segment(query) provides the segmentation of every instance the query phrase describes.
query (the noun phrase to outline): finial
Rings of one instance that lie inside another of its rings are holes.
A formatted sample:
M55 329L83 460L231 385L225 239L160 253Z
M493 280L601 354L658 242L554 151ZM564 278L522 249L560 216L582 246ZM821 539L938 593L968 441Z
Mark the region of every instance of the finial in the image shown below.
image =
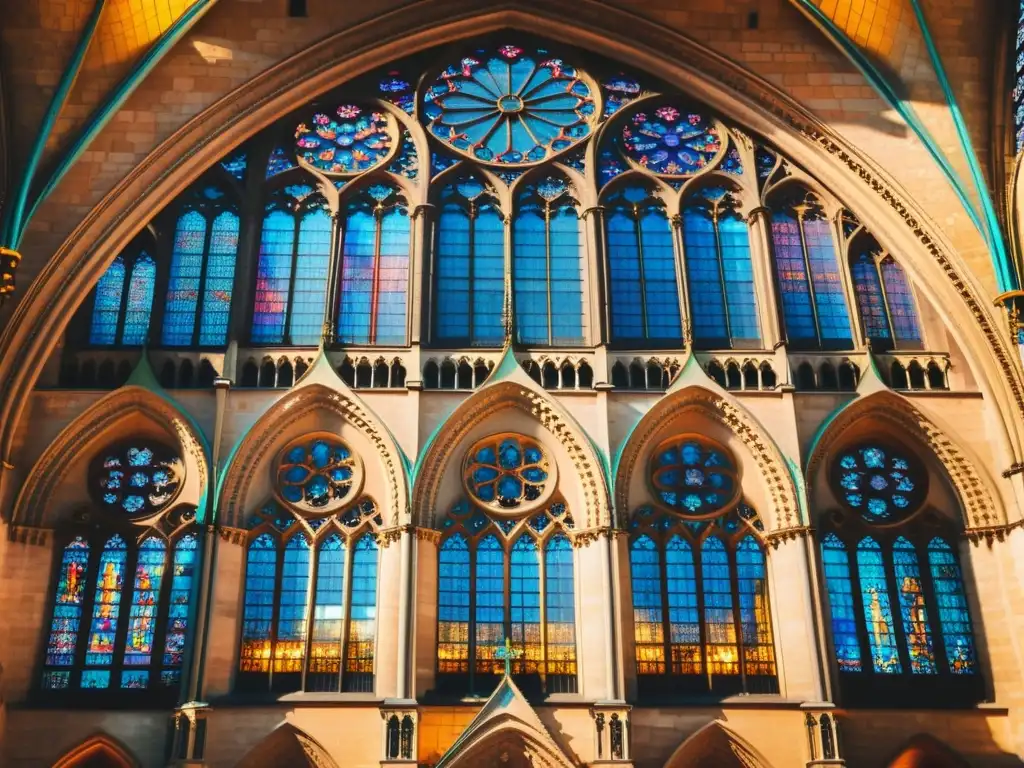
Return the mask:
M513 660L522 656L523 651L512 648L510 638L506 637L504 647L498 649L495 653L496 658L504 661L505 668L504 673L506 677L511 677L511 664Z
M692 325L690 318L685 318L683 322L683 331L684 349L692 349L693 342Z
M511 292L511 281L506 274L502 315L502 320L504 331L504 346L506 349L511 348L512 344L514 324L513 313L513 308Z

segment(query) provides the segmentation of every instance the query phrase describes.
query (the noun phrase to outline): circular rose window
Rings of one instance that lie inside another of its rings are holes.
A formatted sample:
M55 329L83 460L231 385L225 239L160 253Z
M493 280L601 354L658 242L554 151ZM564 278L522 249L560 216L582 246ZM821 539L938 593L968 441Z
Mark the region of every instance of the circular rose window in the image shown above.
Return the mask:
M555 488L555 466L539 443L528 437L512 434L499 434L478 441L469 452L465 461L463 476L465 489L476 502L489 510L519 515L537 508L546 502Z
M635 112L624 122L621 134L622 149L628 160L635 165L657 174L673 176L687 176L695 174L712 164L723 150L724 146L719 126L713 121L697 113L680 110L673 106L667 105L656 107L652 104L650 108Z
M725 449L703 438L685 437L670 439L660 444L652 455L649 471L655 497L661 505L681 515L696 518L712 517L727 510L739 500L741 490L737 481L734 466Z
M909 459L891 450L875 445L867 445L842 452L833 466L833 483L842 502L869 523L892 524L904 521L919 509L927 493L927 482L925 473Z
M335 437L324 435L303 438L294 442L285 449L279 457L277 467L277 492L281 499L298 510L316 514L324 514L335 511L349 501L359 489L361 478L361 467L357 458L346 445Z
M314 113L308 121L301 124L295 130L295 153L301 163L324 173L349 175L364 172L381 164L390 154L396 143L392 119L383 112L367 110L355 105L343 104L331 110Z
M184 467L181 459L170 450L160 445L140 442L113 448L103 452L94 464L92 474L92 493L102 507L116 513L138 517L158 512L167 506L178 494L184 474Z
M432 135L449 146L479 161L507 165L534 164L566 150L590 134L597 113L596 88L571 65L543 50L527 51L513 45L504 45L493 51L479 51L446 68L425 91L423 112Z

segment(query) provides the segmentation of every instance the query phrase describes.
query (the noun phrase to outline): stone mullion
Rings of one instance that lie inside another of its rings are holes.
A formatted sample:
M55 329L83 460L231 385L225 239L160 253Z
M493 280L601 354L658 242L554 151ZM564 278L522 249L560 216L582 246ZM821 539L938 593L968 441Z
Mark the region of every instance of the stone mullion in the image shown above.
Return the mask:
M765 348L772 349L780 345L785 337L782 316L781 291L778 285L774 261L772 257L768 209L761 207L752 211L748 217L751 256L758 302L758 311L761 328L762 343Z
M409 338L412 345L420 344L423 338L430 338L430 329L433 288L434 228L434 219L435 207L430 203L417 205L412 212L412 243L410 251L410 283L409 298L411 313Z
M234 287L229 319L227 343L234 341L242 345L249 344L255 309L254 300L258 269L259 249L263 218L262 204L264 181L264 174L255 172L256 168L265 168L267 151L254 153L254 159L262 161L255 164L250 163L246 169L245 182L240 203L240 230L235 263ZM223 371L225 376L234 380L234 372ZM287 311L284 331L287 335ZM296 216L296 230L298 220Z
M606 257L607 251L604 227L604 206L595 206L582 211L582 217L585 223L584 234L588 259L588 298L590 306L588 336L589 342L595 346L606 344L610 338L610 313L608 304L610 293L608 282Z

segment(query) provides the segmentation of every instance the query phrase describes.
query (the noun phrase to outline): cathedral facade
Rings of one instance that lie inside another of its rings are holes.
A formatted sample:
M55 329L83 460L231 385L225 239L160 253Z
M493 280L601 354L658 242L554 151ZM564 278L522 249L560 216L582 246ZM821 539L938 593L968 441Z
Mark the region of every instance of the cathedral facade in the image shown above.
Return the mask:
M1 763L12 767L317 766L740 768L1020 766L1024 756L1024 373L1016 189L1024 117L1024 35L1015 35L1021 9L995 3L769 0L734 3L520 2L372 1L363 8L247 0L46 1L14 12L3 35L5 100L0 361Z

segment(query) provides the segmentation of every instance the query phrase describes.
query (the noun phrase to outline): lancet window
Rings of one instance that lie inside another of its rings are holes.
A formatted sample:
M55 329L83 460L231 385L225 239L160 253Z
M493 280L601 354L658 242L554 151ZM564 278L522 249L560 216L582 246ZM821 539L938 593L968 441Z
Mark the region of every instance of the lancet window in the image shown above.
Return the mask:
M116 257L99 281L93 294L92 311L89 338L89 344L96 346L140 346L147 343L156 281L156 264L150 252L151 246L135 243Z
M937 514L924 508L928 485L928 474L910 452L895 445L863 443L840 450L831 469L831 483L843 509L834 513L821 539L822 561L830 607L833 646L844 697L854 705L877 699L882 690L886 700L894 705L941 701L957 707L980 696L980 676L963 576L952 532Z
M39 690L48 701L80 696L85 692L103 702L128 695L172 703L178 695L189 628L189 609L199 551L192 507L175 504L185 474L182 463L172 450L146 439L108 447L93 460L88 479L94 510L63 529L55 572L50 624L46 636Z
M872 238L865 235L856 239L850 257L850 269L864 333L872 347L879 351L922 348L923 339L912 289L903 270L892 256L883 251Z

